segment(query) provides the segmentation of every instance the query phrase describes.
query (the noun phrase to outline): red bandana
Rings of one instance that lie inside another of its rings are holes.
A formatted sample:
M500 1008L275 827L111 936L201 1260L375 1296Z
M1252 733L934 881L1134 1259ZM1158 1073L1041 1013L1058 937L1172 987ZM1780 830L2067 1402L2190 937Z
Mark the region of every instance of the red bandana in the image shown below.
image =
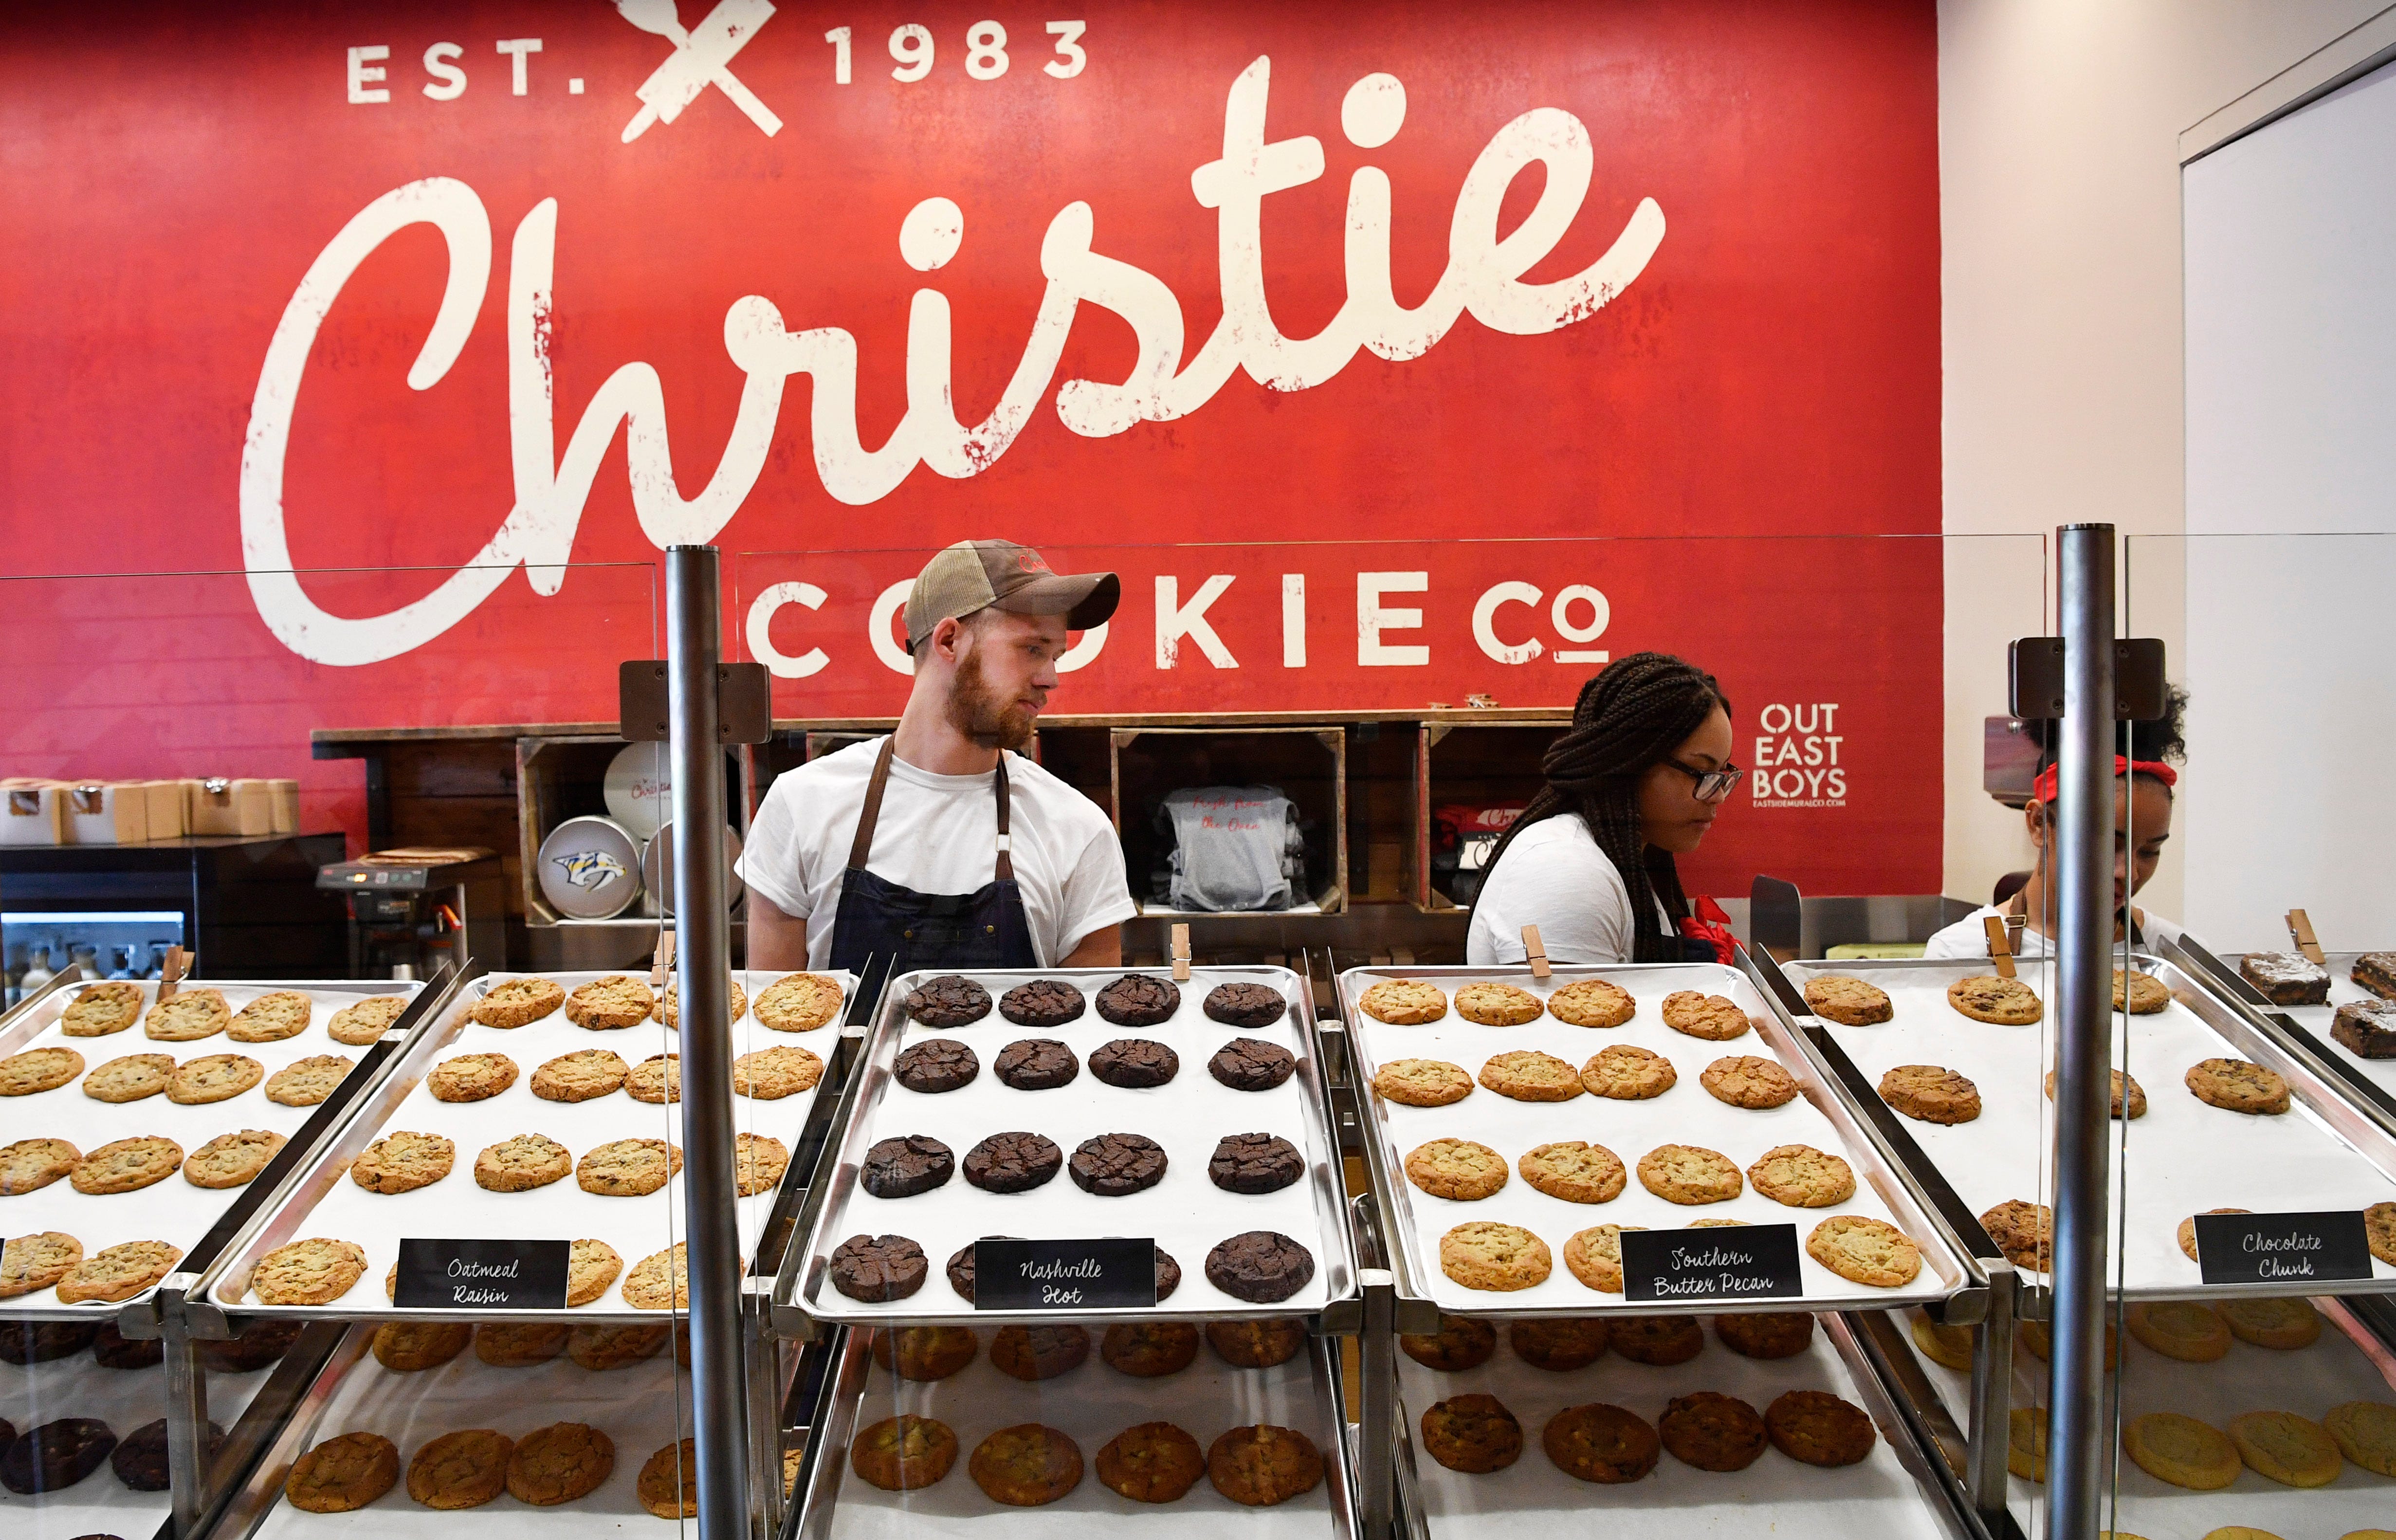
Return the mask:
M2178 777L2175 768L2163 763L2151 761L2132 761L2117 753L2114 760L2116 777L2136 773L2149 775L2168 787L2176 786ZM2056 802L2058 792L2059 764L2050 766L2039 775L2034 783L2034 800L2048 803Z

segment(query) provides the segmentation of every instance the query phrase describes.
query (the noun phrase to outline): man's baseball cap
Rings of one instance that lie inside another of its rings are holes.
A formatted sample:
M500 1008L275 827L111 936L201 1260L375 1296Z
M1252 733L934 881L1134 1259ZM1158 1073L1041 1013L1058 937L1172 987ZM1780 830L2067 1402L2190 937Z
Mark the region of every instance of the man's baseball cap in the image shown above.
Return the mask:
M1036 551L1005 539L963 540L942 550L926 564L913 583L903 610L910 653L916 651L942 618L963 618L990 606L1023 615L1064 616L1070 630L1085 631L1105 623L1118 606L1122 588L1115 573L1058 575Z

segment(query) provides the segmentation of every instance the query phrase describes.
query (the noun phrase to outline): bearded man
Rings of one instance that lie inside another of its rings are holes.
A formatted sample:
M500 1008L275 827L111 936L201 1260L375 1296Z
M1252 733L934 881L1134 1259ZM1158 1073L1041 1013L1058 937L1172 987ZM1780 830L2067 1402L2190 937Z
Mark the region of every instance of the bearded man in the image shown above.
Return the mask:
M1012 751L1029 741L1073 632L1103 625L1120 601L1115 574L1056 575L1035 551L1006 540L962 541L937 553L917 577L903 611L914 681L895 733L812 761L776 778L754 819L738 870L748 885L747 962L754 970L843 968L861 975L859 998L875 999L887 974L918 969L1102 967L1121 962L1121 923L1135 914L1119 843L1106 813L1078 790Z

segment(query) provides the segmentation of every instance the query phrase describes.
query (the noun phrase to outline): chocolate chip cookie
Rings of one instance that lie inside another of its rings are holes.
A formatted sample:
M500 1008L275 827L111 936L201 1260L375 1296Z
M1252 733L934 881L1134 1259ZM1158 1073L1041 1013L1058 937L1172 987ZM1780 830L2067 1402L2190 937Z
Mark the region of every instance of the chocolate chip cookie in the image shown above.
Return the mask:
M916 1042L900 1051L894 1061L893 1078L902 1088L922 1094L936 1095L959 1089L971 1082L978 1074L978 1059L970 1047L953 1039L935 1038Z
M1869 1455L1877 1439L1870 1418L1859 1408L1829 1392L1798 1388L1784 1393L1770 1403L1764 1415L1766 1433L1774 1447L1791 1459L1821 1467L1835 1467L1858 1463Z
M927 1135L887 1137L871 1145L859 1168L859 1185L874 1197L901 1200L933 1190L949 1182L956 1166L952 1149L944 1143Z
M1079 1058L1063 1042L1048 1039L1025 1039L1007 1043L995 1056L992 1072L1002 1082L1021 1092L1057 1089L1071 1083L1080 1073Z
M626 1094L634 1100L655 1105L679 1103L679 1055L660 1054L651 1055L629 1070L625 1083Z
M1098 1197L1121 1197L1142 1191L1158 1184L1168 1167L1165 1148L1142 1135L1115 1133L1096 1136L1079 1145L1069 1163L1069 1174L1076 1187Z
M603 1198L644 1198L666 1185L682 1167L682 1148L662 1139L615 1139L585 1152L574 1169L574 1184Z
M1194 1361L1200 1337L1195 1326L1178 1322L1118 1323L1107 1329L1099 1348L1101 1359L1117 1371L1135 1377L1154 1378L1180 1372Z
M93 1418L67 1417L31 1427L0 1453L0 1486L23 1496L69 1489L105 1464L118 1440L107 1424Z
M573 1104L614 1094L624 1086L630 1070L626 1061L612 1050L584 1049L550 1058L537 1069L531 1082L532 1094L543 1099Z
M992 1340L990 1356L993 1366L1013 1378L1034 1383L1062 1375L1085 1362L1092 1350L1089 1332L1076 1324L1010 1325L1001 1328ZM970 1289L961 1291L970 1299Z
M387 1194L403 1193L433 1184L448 1176L454 1164L454 1143L444 1135L403 1131L387 1135L369 1145L351 1165L351 1177L356 1185L370 1191Z
M532 1190L563 1179L574 1169L574 1159L566 1147L539 1133L519 1134L483 1148L476 1157L473 1172L477 1186L488 1191L506 1193Z
M1062 1152L1055 1143L1035 1133L1013 1131L992 1135L977 1144L965 1157L964 1167L967 1182L984 1190L1003 1194L1031 1190L1052 1180L1063 1164Z
M2118 1119L2125 1118L2133 1120L2145 1116L2148 1105L2146 1095L2136 1081L2121 1070L2110 1070L2110 1116ZM2056 1071L2049 1071L2044 1082L2044 1094L2050 1102L2054 1099L2057 1076Z
M183 1254L181 1249L161 1241L144 1240L111 1245L77 1263L56 1286L60 1303L73 1304L94 1301L122 1302L165 1279Z
M1171 979L1152 975L1128 973L1099 989L1096 1007L1103 1019L1122 1027L1151 1027L1165 1024L1179 1010L1180 991Z
M1404 1158L1404 1168L1408 1179L1423 1191L1444 1199L1469 1201L1485 1198L1501 1189L1510 1177L1505 1159L1494 1149L1473 1141L1441 1137L1418 1146Z
M1755 1055L1735 1055L1716 1059L1700 1074L1700 1084L1707 1092L1724 1104L1746 1109L1760 1110L1780 1107L1794 1099L1800 1092L1796 1081L1776 1060Z
M619 1292L625 1302L636 1309L685 1309L688 1302L687 1242L681 1242L645 1257L626 1272Z
M84 1157L73 1144L61 1139L42 1137L21 1140L0 1147L0 1196L13 1196L37 1190L73 1172Z
M1764 1418L1747 1401L1710 1390L1671 1399L1657 1426L1662 1446L1678 1460L1702 1470L1724 1472L1743 1469L1760 1455L1768 1440Z
M1546 1003L1549 1013L1567 1024L1592 1029L1616 1029L1635 1017L1636 1002L1627 990L1606 980L1587 979L1565 984L1554 990Z
M1208 1162L1209 1180L1223 1190L1248 1195L1266 1194L1295 1184L1306 1172L1306 1160L1289 1140L1265 1132L1227 1135L1219 1141Z
M396 1484L401 1473L397 1449L389 1440L371 1432L344 1433L319 1442L296 1460L285 1480L285 1499L300 1511L323 1514L353 1511L373 1502Z
M144 1032L151 1040L173 1042L197 1041L221 1032L230 1022L231 1012L221 992L216 989L185 987L170 998L152 1004L144 1016Z
M859 1234L841 1242L832 1253L827 1268L833 1284L843 1294L870 1304L911 1297L921 1288L928 1272L928 1263L919 1244L911 1239L894 1234L872 1236Z
M313 1003L305 993L287 989L271 991L253 1000L232 1017L226 1031L231 1041L252 1043L279 1041L305 1031L313 1012Z
M1146 1039L1121 1038L1103 1044L1090 1055L1090 1073L1103 1083L1125 1089L1151 1089L1169 1083L1178 1073L1178 1056L1173 1049L1164 1043Z
M1258 982L1231 982L1218 986L1207 994L1203 1005L1204 1014L1211 1020L1240 1028L1254 1029L1278 1026L1286 1020L1292 1007L1279 989Z
M1920 1249L1905 1233L1884 1221L1862 1215L1842 1215L1825 1219L1807 1236L1806 1253L1820 1264L1851 1281L1877 1287L1899 1287L1910 1281L1921 1271Z
M1298 1430L1265 1424L1231 1427L1218 1437L1208 1452L1207 1469L1210 1481L1223 1496L1247 1507L1274 1506L1314 1489L1322 1480L1323 1461L1312 1441Z
M327 1033L334 1041L347 1045L365 1046L379 1042L406 1008L410 1001L404 995L389 995L367 998L344 1006L335 1012L327 1024Z
M819 1029L837 1018L845 1000L840 981L825 975L802 972L783 976L761 992L752 1007L752 1016L761 1024L776 1031L799 1032Z
M341 1055L313 1055L294 1061L267 1079L264 1091L266 1098L280 1105L299 1107L318 1105L326 1099L347 1075L353 1062Z
M499 1095L511 1087L519 1076L516 1064L505 1055L491 1052L455 1055L439 1063L427 1078L427 1087L433 1098L442 1102L465 1103L477 1101Z
M1269 1368L1290 1361L1304 1346L1307 1334L1304 1319L1284 1317L1254 1321L1209 1322L1204 1331L1206 1341L1218 1357L1237 1368Z
M1524 1444L1519 1420L1494 1396L1473 1392L1435 1402L1421 1415L1420 1426L1424 1450L1444 1467L1470 1474L1485 1474L1508 1467L1519 1458Z
M1675 1204L1698 1205L1735 1200L1744 1188L1738 1168L1719 1152L1700 1147L1669 1144L1649 1150L1637 1164L1640 1182L1651 1193Z
M145 994L138 984L120 980L94 982L83 987L59 1016L60 1032L67 1037L94 1037L111 1035L129 1029L141 1012Z
M670 980L658 997L650 1017L671 1029L679 1029L678 979ZM727 1023L738 1023L747 1012L749 1003L745 990L738 979L726 978L725 982L726 1017Z
M1431 1107L1449 1105L1471 1094L1474 1082L1460 1067L1444 1061L1423 1058L1402 1058L1386 1062L1374 1075L1372 1086L1384 1098L1405 1106Z
M363 1248L345 1241L312 1237L275 1248L260 1260L252 1274L249 1287L260 1304L320 1305L331 1303L345 1294L364 1274L366 1258Z
M1746 1033L1751 1026L1745 1013L1727 997L1703 994L1693 990L1681 990L1668 994L1662 1004L1662 1016L1667 1026L1679 1032L1708 1041L1729 1041Z
M1038 979L1012 988L1000 997L997 1008L1004 1018L1019 1026L1055 1029L1084 1016L1087 1002L1080 989L1064 980Z
M1560 1470L1580 1480L1610 1484L1632 1482L1651 1473L1659 1460L1661 1446L1657 1432L1637 1415L1621 1407L1604 1402L1565 1407L1550 1419L1542 1431L1542 1451Z
M1458 1014L1466 1020L1481 1025L1501 1027L1523 1025L1539 1018L1547 1009L1538 997L1512 985L1496 982L1479 982L1463 985L1455 992L1454 1004Z
M1804 1351L1811 1344L1815 1331L1815 1319L1810 1313L1800 1311L1726 1314L1712 1317L1716 1334L1724 1346L1747 1358L1768 1361L1792 1357Z
M809 1090L819 1083L824 1068L821 1059L808 1049L786 1045L743 1054L734 1061L732 1081L734 1095L760 1100L777 1100Z
M1747 1169L1747 1178L1758 1193L1786 1205L1809 1208L1832 1206L1853 1196L1856 1189L1852 1169L1843 1158L1798 1143L1769 1149Z
M2286 1112L2291 1105L2288 1084L2283 1077L2269 1069L2248 1062L2217 1057L2200 1061L2187 1071L2183 1081L2192 1095L2211 1107L2253 1115L2275 1115Z
M1893 1005L1888 995L1878 987L1862 980L1844 976L1824 975L1807 978L1803 989L1804 998L1815 1016L1844 1025L1873 1025L1893 1020Z
M73 1168L69 1179L75 1190L91 1196L128 1192L146 1188L173 1175L182 1163L183 1150L174 1140L146 1135L115 1140L98 1148Z
M1910 1118L1937 1124L1950 1125L1973 1121L1979 1116L1983 1107L1975 1082L1957 1071L1938 1066L1905 1065L1893 1068L1882 1077L1878 1092L1890 1107Z
M1604 1356L1611 1335L1607 1321L1597 1318L1515 1321L1509 1327L1509 1344L1515 1356L1529 1366L1559 1374L1582 1368Z
M483 1025L504 1029L517 1029L550 1016L565 1003L566 997L564 988L552 980L534 976L506 979L495 984L477 1000L469 1012L472 1020Z
M942 1029L965 1027L991 1013L992 1000L987 990L972 980L956 974L931 977L910 991L904 1002L910 1016L920 1025Z
M1480 1085L1512 1099L1534 1102L1567 1101L1583 1094L1585 1087L1580 1074L1565 1060L1534 1050L1514 1050L1495 1055L1485 1061L1478 1076Z
M1631 1044L1619 1044L1603 1050L1585 1063L1580 1071L1581 1085L1593 1095L1617 1100L1651 1099L1663 1095L1676 1083L1677 1072L1668 1058L1650 1050Z
M1617 1156L1604 1146L1575 1140L1546 1143L1528 1150L1518 1160L1518 1168L1526 1182L1537 1190L1575 1203L1608 1202L1620 1194L1626 1184L1626 1170Z
M73 1050L61 1047L45 1047L18 1053L0 1059L0 1096L20 1096L43 1093L63 1086L83 1073L87 1065L83 1055Z
M1454 1373L1477 1367L1494 1356L1497 1339L1494 1329L1478 1319L1442 1315L1440 1332L1430 1334L1401 1334L1398 1340L1401 1349L1418 1363L1436 1371Z
M634 1027L648 1019L657 1002L646 979L619 973L579 985L568 993L564 1008L569 1021L589 1030L618 1030Z
M2177 1227L2176 1236L2179 1247L2191 1262L2200 1262L2196 1228L2193 1222L2194 1215L2181 1219ZM2231 1215L2250 1213L2249 1209L2232 1208L2213 1208L2203 1212L2213 1215Z
M849 1453L852 1470L862 1480L885 1491L907 1491L936 1484L952 1468L959 1446L952 1431L939 1421L906 1413L868 1425L856 1435Z
M166 1092L169 1101L185 1105L204 1105L229 1099L257 1086L265 1076L264 1065L247 1055L222 1054L199 1056L180 1063L168 1078Z
M620 1255L606 1242L592 1239L578 1239L572 1242L569 1253L567 1306L575 1308L601 1298L623 1269Z
M1950 985L1946 993L1952 1008L1970 1018L1992 1024L2019 1026L2036 1023L2043 1016L2043 1004L2035 991L2022 981L1988 975L1962 978Z
M1032 1422L998 1429L983 1440L971 1455L967 1468L974 1481L992 1500L1012 1507L1042 1506L1063 1497L1080 1483L1085 1465L1077 1444L1064 1431Z
M78 1238L64 1232L47 1231L7 1239L0 1247L0 1299L15 1298L57 1285L84 1257L84 1249Z
M177 1066L172 1056L165 1054L139 1054L121 1056L105 1062L85 1075L81 1087L86 1095L104 1103L122 1104L147 1098L166 1091Z
M1185 1494L1205 1469L1205 1455L1193 1437L1170 1422L1147 1422L1126 1428L1100 1448L1093 1466L1100 1483L1129 1500L1152 1504L1175 1502Z
M1447 1012L1447 996L1435 985L1424 981L1386 979L1368 987L1359 1000L1359 1008L1376 1019L1391 1025L1424 1025L1442 1019Z
M1258 1229L1234 1236L1213 1247L1205 1263L1205 1273L1209 1282L1231 1296L1251 1303L1278 1303L1302 1291L1315 1274L1314 1260L1306 1247L1286 1234Z

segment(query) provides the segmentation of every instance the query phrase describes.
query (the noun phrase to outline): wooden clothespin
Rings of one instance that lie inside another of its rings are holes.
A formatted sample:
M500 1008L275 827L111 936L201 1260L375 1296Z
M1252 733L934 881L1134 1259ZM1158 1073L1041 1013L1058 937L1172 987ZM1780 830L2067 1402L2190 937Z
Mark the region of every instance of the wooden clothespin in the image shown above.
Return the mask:
M1989 944L1990 954L1999 976L2009 979L2017 977L2014 949L2008 935L2009 928L2004 919L1995 914L1985 917L1984 923Z
M1537 925L1525 924L1521 932L1526 951L1526 959L1535 979L1544 980L1551 976L1551 967Z
M1189 926L1185 923L1176 923L1170 929L1170 952L1173 978L1179 982L1188 982L1191 976L1191 949Z
M2300 908L2291 909L2286 916L2286 923L2293 941L2300 952L2317 966L2326 966L2326 959L2306 910Z
M653 991L663 991L674 966L675 953L675 932L671 926L662 924L654 956L649 983Z
M162 962L161 978L156 997L160 1003L173 998L181 981L187 975L193 955L180 945L169 946Z

